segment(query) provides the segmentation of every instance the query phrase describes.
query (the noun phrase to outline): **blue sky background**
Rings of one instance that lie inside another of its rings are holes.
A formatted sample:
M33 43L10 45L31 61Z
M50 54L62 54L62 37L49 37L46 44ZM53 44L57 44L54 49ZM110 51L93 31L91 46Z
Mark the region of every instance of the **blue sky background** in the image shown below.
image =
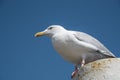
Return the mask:
M53 48L50 39L46 37L36 38L34 36L35 33L39 31L43 30L50 25L54 24L58 24L63 26L68 29L82 31L90 34L98 39L111 51L118 57L120 56L120 4L120 0L67 0L0 0L0 80L54 80L70 80L70 76L74 68L72 64L64 61L56 52Z

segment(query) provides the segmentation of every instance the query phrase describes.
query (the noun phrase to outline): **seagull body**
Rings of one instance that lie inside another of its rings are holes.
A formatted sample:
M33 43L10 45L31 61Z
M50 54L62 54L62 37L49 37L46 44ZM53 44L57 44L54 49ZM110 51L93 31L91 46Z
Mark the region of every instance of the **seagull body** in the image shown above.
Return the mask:
M99 59L110 57L114 57L114 55L109 51L100 43L98 42L99 41L89 35L86 34L82 32L70 31L69 31L64 30L60 32L63 32L59 34L59 33L53 36L52 36L51 40L52 38L52 42L54 47L59 54L66 60L76 65L76 64L80 64L82 60L85 60L85 63L91 62L96 60ZM82 38L84 38L84 36L87 36L88 39L85 40L88 40L87 42L84 40ZM89 42L90 39L93 43L94 44L89 43L90 41ZM99 45L94 45L97 43L99 43ZM79 35L80 37L81 35L81 39L80 38ZM79 36L77 36L78 34Z
M52 42L53 45L56 51L66 60L72 63L77 67L80 63L81 66L83 66L87 63L100 59L107 58L114 58L115 56L101 43L96 39L93 37L87 34L82 32L74 31L67 30L61 26L59 25L51 25L53 26L49 26L48 28L41 32L36 33L35 36L38 37L44 35L49 36L51 38Z

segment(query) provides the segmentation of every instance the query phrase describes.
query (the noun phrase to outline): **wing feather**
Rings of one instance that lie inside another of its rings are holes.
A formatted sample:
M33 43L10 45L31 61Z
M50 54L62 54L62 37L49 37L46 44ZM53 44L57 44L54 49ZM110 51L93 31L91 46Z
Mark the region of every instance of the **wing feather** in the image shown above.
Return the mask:
M73 34L78 40L83 41L85 42L93 45L99 49L99 52L103 53L105 55L114 57L116 56L112 54L102 43L90 35L83 32L73 31Z

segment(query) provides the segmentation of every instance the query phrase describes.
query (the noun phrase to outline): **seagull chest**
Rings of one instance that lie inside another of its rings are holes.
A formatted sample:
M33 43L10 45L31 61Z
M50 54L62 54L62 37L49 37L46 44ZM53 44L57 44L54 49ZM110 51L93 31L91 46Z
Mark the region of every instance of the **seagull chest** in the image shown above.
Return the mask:
M81 57L85 56L85 54L83 54L87 51L81 46L76 44L73 40L74 39L69 38L69 36L66 36L66 37L62 35L61 36L57 37L59 36L52 38L52 42L55 49L64 59L71 62L76 64L76 62L79 63L81 59Z

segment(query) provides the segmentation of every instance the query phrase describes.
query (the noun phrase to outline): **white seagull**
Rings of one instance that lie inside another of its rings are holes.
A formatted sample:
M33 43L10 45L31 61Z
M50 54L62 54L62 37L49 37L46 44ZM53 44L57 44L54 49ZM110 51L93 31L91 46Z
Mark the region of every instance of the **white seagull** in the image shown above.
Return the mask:
M85 33L76 31L67 30L61 26L59 25L52 25L48 27L48 28L41 32L36 33L35 36L36 37L42 36L44 35L50 37L52 41L52 43L56 51L66 60L74 64L75 66L75 71L73 72L71 77L73 78L78 71L78 65L81 65L81 67L85 65L85 64L99 59L109 58L113 58L116 56L114 55L101 43L96 39L93 37Z

